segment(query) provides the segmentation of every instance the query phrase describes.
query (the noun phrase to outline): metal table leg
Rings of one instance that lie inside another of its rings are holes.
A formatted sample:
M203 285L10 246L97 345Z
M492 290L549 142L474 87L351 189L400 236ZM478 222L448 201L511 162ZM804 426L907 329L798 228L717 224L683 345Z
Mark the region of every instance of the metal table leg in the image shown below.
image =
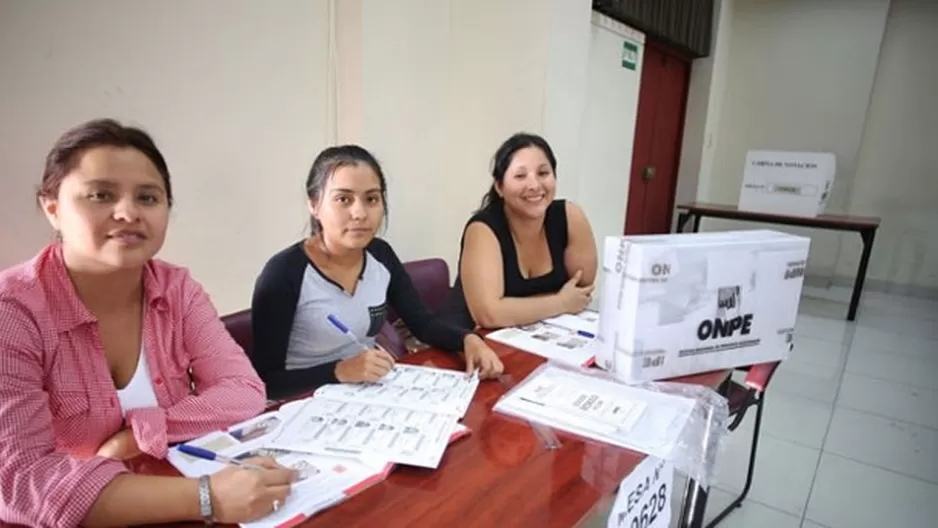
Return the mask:
M696 481L688 478L685 488L681 512L678 524L678 528L703 528L704 522L708 497L708 491L699 486Z
M690 213L686 212L680 212L678 215L676 227L676 233L682 233L687 222L690 218Z
M701 219L701 215L699 213L694 215L694 220L693 231L694 233L698 233L700 228Z
M876 228L861 231L860 234L863 240L863 249L855 280L847 317L847 321L854 321L855 319L866 275L874 239Z

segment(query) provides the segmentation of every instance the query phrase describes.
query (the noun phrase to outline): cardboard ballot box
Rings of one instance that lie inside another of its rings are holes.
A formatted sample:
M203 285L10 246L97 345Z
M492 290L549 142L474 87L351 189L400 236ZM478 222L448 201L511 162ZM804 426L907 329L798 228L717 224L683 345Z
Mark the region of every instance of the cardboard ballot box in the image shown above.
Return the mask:
M738 205L740 210L795 216L814 217L824 212L832 188L836 170L836 156L831 153L772 151L754 151L748 151Z
M596 365L615 373L615 378L627 383L661 379L720 369L786 359L793 336L810 239L769 230L729 232L622 237L614 236L605 238L603 261L605 275L600 302L599 334L596 345Z

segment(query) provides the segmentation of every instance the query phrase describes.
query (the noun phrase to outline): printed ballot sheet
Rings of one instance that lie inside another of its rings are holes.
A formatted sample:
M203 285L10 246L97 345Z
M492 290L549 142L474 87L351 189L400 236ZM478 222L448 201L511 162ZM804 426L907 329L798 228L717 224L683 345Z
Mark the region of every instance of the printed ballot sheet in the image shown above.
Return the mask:
M595 358L596 339L582 335L573 329L544 322L539 322L529 325L505 328L488 334L485 338L558 362L578 367L591 365Z
M269 441L277 432L282 424L278 412L265 414L232 427L228 430L216 432L191 441L186 444L204 448L238 460L243 460L255 457L270 457L280 464L298 472L298 480L292 484L291 494L279 510L253 522L241 524L246 528L274 528L287 525L298 519L302 520L351 496L386 477L393 465L384 460L372 457L351 458L309 453L268 447ZM168 460L184 475L190 477L212 474L225 468L227 464L193 457L183 453L174 447L169 451Z
M451 436L458 428L457 415L383 404L336 400L317 396L307 400L298 407L272 442L273 447L334 456L368 456L408 465L431 468L438 466Z
M376 383L346 384L330 384L317 389L314 397L361 403L376 403L444 414L452 414L460 418L465 415L479 384L478 376L468 376L461 371L419 366L396 364L388 374Z
M494 407L496 411L534 422L540 423L586 437L665 458L671 452L686 424L694 407L694 400L624 385L602 377L588 374L574 369L548 363L535 370L530 376L501 398Z

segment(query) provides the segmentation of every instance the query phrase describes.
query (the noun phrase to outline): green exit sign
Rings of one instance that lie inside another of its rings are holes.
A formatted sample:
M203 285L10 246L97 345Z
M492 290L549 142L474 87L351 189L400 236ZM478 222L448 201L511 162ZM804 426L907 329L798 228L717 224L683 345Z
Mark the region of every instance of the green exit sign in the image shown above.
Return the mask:
M634 71L637 65L639 56L639 48L637 44L625 39L623 43L623 49L622 53L621 66Z

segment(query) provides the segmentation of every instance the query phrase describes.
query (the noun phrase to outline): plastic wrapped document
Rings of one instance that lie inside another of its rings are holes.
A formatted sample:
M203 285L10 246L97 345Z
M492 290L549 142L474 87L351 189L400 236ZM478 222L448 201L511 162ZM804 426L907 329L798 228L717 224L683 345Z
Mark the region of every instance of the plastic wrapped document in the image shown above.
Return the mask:
M697 386L671 383L650 383L640 386L629 386L617 382L607 373L548 363L541 366L497 402L495 411L569 432L584 437L631 449L673 462L677 469L705 485L709 482L726 429L728 413L726 401L712 390Z

